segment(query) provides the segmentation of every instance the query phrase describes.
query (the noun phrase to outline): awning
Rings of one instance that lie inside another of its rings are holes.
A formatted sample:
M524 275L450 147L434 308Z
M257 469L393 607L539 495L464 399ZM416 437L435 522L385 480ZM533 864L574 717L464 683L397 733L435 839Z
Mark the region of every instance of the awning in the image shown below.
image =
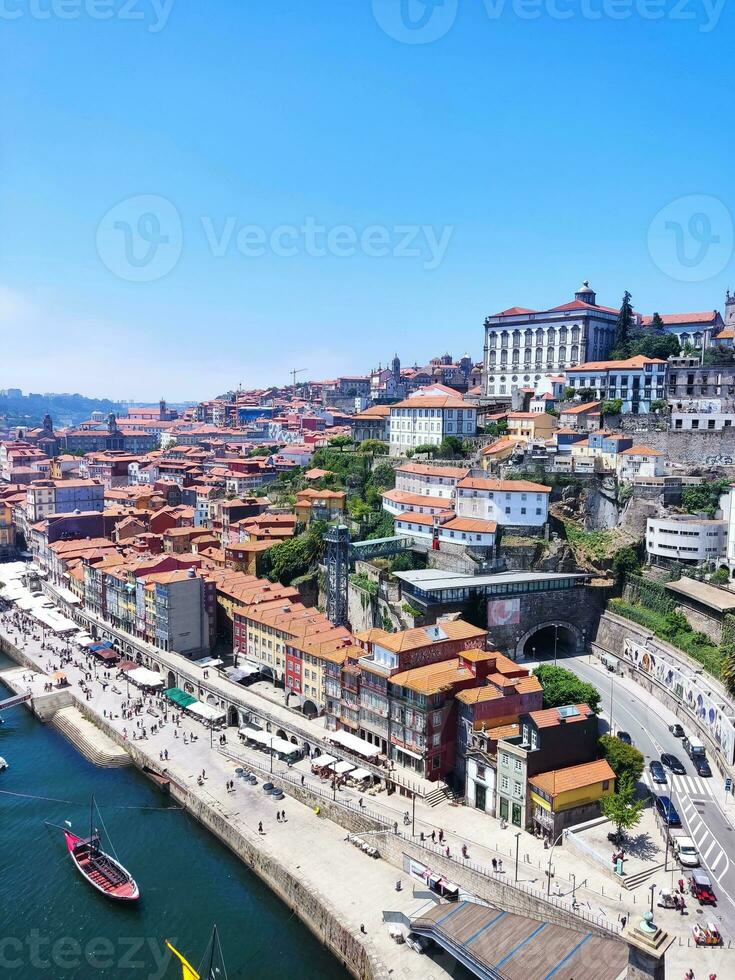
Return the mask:
M254 729L249 727L244 727L239 730L239 734L244 737L259 744L265 745L269 744L272 736L261 730Z
M114 650L109 648L94 651L95 656L99 658L104 661L113 661L119 659L119 654Z
M187 693L178 687L174 687L164 691L164 695L171 701L181 708L187 708L198 700L194 696Z
M225 720L226 716L226 712L222 709L203 702L194 700L194 703L187 706L187 710L190 714L198 717L204 721L214 723Z
M362 781L366 779L371 777L373 774L367 770L360 768L356 768L349 774L349 778L356 781Z
M318 767L324 767L328 766L337 761L336 758L326 754L319 756L311 761L311 765Z
M117 665L117 670L128 671L139 668L139 664L133 661L129 660L124 660Z
M89 647L89 651L96 654L100 654L102 651L111 649L113 644L109 641L101 641L99 642L93 643Z
M224 672L229 679L235 682L242 680L260 673L260 671L258 667L247 665L226 668Z
M301 751L298 745L290 742L287 740L276 736L269 744L269 748L275 753L283 755L289 755L295 752L299 752Z
M346 749L367 758L376 758L379 754L379 749L365 740L343 730L327 733L326 737L328 741L334 742L341 745Z
M338 775L342 775L346 773L350 772L356 768L353 764L345 761L340 760L329 767Z
M138 686L151 688L163 686L164 682L160 674L147 668L138 666L133 669L129 669L128 676L131 681Z
M199 660L193 662L198 666L204 668L221 666L224 662L219 658L206 657Z

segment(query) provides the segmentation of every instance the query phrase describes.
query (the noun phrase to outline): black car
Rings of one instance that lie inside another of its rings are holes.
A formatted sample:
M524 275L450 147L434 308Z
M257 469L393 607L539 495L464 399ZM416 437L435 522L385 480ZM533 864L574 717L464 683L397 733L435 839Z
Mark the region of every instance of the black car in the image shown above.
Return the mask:
M683 728L679 723L675 723L669 726L669 731L677 738L682 738L686 735Z
M695 757L692 761L698 775L704 777L711 777L712 773L709 764L705 758L700 756L701 757Z
M661 763L673 773L684 775L686 774L686 769L677 757L671 754L665 753L661 755Z
M628 745L632 745L632 740L630 734L626 731L617 731L617 738L624 743Z
M655 798L655 806L664 823L670 827L681 827L681 820L671 800L665 796L660 796Z
M654 760L649 763L649 768L653 781L658 784L662 784L667 782L666 774L662 765L658 760Z

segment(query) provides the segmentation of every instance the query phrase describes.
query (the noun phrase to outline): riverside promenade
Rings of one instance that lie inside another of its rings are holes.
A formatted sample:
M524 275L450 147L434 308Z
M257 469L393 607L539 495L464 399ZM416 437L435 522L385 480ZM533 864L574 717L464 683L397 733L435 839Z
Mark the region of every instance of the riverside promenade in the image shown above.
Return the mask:
M400 866L401 847L413 846L427 864L452 868L446 875L462 881L462 872L478 870L501 885L511 906L515 893L514 831L500 831L498 822L470 808L444 804L434 810L417 800L415 826L406 829L402 819L411 803L398 796L365 797L361 808L355 791L335 793L311 774L307 760L291 768L240 744L231 727L224 747L198 722L185 718L176 726L174 713L156 704L131 720L122 716L128 702L125 682L104 678L104 667L97 667L97 679L82 653L74 650L71 662L63 665L75 704L118 744L124 744L139 766L147 765L168 774L193 813L199 803L271 861L300 879L305 890L318 896L330 910L337 910L342 927L359 941L371 966L370 975L381 976L387 968L406 977L442 978L454 970L455 964L445 953L431 959L390 941L382 912L400 912L410 917L427 901L421 883L409 877ZM581 929L586 919L607 922L614 932L620 915L640 916L648 895L633 896L594 870L581 867L579 858L557 847L553 855L554 882L549 910L562 906L570 918L574 879ZM13 689L28 689L42 702L51 672L59 667L63 644L53 639L45 646L12 626L10 613L0 618L0 633L38 673L32 679L28 669L13 672ZM544 861L537 859L531 847L538 842L524 834L519 849L518 894L545 895L550 854L543 852ZM267 778L271 772L292 796L277 804L258 787L245 785L233 775L237 765L244 765ZM373 861L345 840L345 829L379 828L372 839L386 861ZM701 965L704 951L673 946L668 958L690 965L692 952ZM686 933L673 912L657 911L657 921L670 932ZM446 840L442 846L417 843L422 830L427 838L441 829ZM492 857L503 862L502 871L491 874ZM278 810L286 810L285 823L275 819ZM461 858L462 843L468 847L468 859ZM207 775L200 787L196 780L202 771ZM80 681L88 685L89 695L83 695ZM234 793L225 784L234 779ZM402 889L396 892L396 880L401 879ZM725 975L722 959L717 968Z

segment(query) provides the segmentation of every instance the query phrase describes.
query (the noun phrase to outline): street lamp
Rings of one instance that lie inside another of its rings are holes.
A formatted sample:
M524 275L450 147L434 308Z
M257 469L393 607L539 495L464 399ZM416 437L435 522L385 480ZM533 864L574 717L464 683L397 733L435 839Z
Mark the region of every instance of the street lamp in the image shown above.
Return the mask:
M547 872L547 897L550 896L551 870L551 865L554 848L564 835L565 831L563 829L553 842L551 846Z
M575 873L570 873L571 875L573 885L572 898L573 905L576 901L576 877Z
M519 882L518 881L519 852L519 839L521 835L521 832L517 832L515 835L516 843L515 868L515 883Z
M649 889L651 893L651 904L650 909L652 916L654 912L654 898L655 890L657 886L654 884L652 884Z
M614 733L614 726L613 722L614 710L614 682L616 670L611 671L611 691L610 696L611 700L610 711L610 734L613 735Z
M415 836L415 818L416 796L415 791L412 796L412 836Z
M557 657L558 635L558 625L556 624L554 625L555 631L554 654L554 666L557 667Z

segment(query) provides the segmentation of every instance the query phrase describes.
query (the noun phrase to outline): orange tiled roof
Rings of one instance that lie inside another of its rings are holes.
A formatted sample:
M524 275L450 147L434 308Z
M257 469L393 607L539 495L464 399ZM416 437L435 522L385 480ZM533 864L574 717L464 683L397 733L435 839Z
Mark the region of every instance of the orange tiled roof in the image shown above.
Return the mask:
M579 789L605 781L612 781L616 778L614 772L606 760L602 759L540 774L529 778L530 787L536 787L553 798L563 793Z

